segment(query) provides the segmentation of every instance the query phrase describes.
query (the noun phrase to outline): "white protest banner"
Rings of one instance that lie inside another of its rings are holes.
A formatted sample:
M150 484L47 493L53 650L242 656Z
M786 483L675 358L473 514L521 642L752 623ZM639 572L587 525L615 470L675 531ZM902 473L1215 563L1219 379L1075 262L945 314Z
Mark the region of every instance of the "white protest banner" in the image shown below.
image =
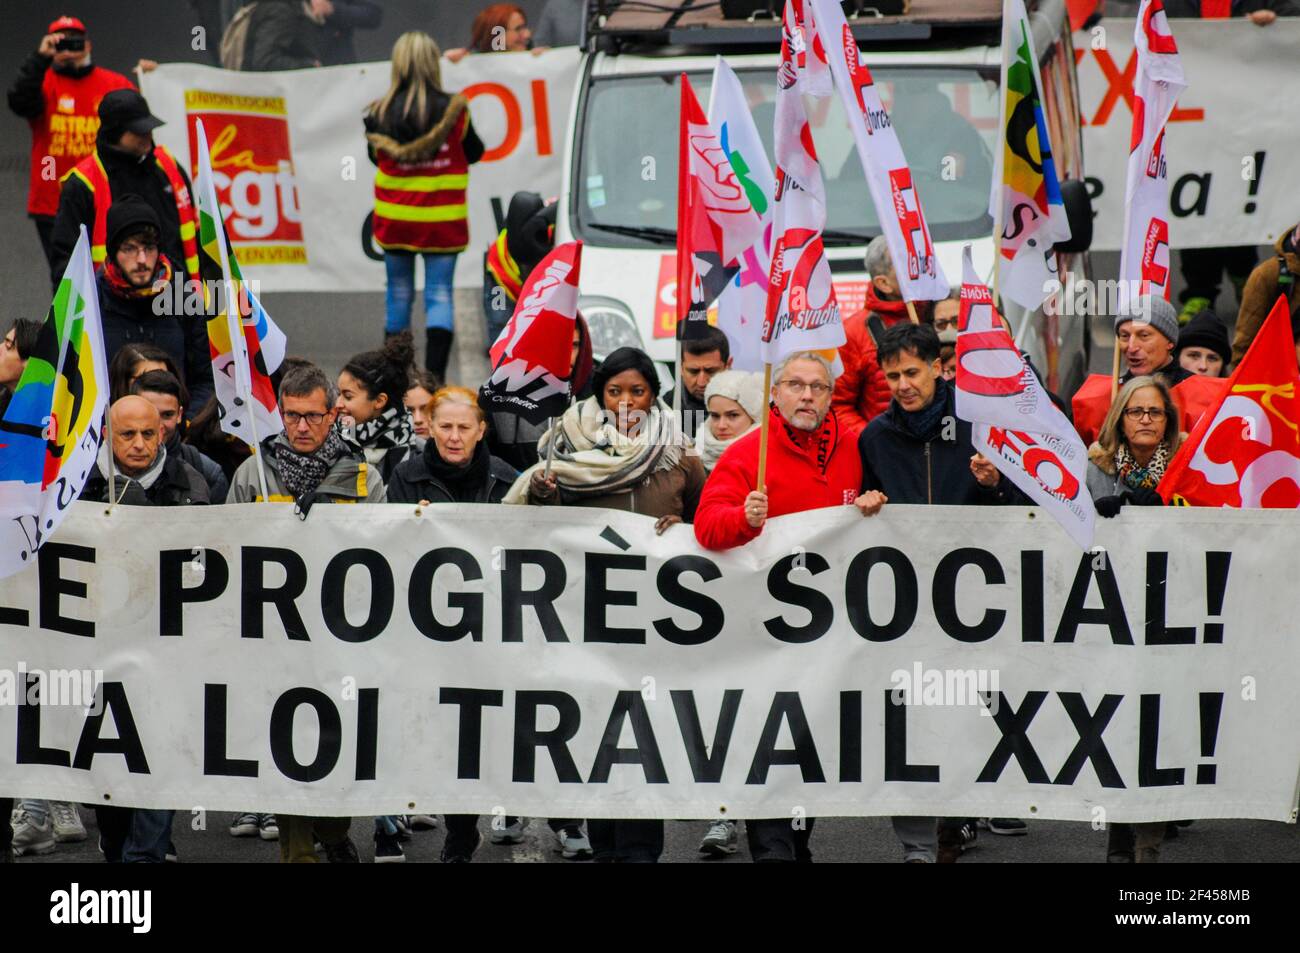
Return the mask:
M1174 248L1269 244L1300 219L1300 194L1287 172L1297 135L1293 112L1283 106L1295 67L1295 51L1300 48L1300 18L1281 17L1265 28L1240 17L1229 20L1170 19L1185 72L1193 84L1181 95L1166 124L1165 157L1168 167L1171 242ZM1133 19L1106 19L1088 31L1075 32L1073 39L1079 82L1079 102L1060 100L1057 108L1068 114L1077 108L1082 116L1085 169L1095 212L1093 250L1119 250L1124 220L1124 188L1136 70ZM1059 70L1054 60L1044 70ZM1065 143L1053 143L1059 154Z
M1098 527L1099 553L1083 553L1036 508L891 506L867 521L845 506L774 519L752 544L722 554L699 550L687 525L656 536L650 517L585 508L437 505L315 506L305 521L281 504L164 509L77 504L34 568L0 582L0 794L124 805L347 816L437 811L567 817L675 818L892 815L1001 816L1132 822L1188 817L1293 820L1300 755L1300 627L1289 592L1300 514L1184 508L1130 510ZM92 710L67 684L80 671L95 688Z
M368 158L362 118L367 105L382 96L390 82L391 64L380 62L316 69L266 73L226 71L192 64L165 64L141 77L141 88L154 114L166 122L154 135L194 172L195 123L201 119L207 128L217 186L231 240L245 278L260 282L261 291L380 291L386 286L382 254L369 239L368 218L374 207L374 167ZM567 120L580 62L576 48L539 53L496 53L440 63L444 88L468 96L473 127L487 149L482 160L469 169L470 246L457 260L455 281L458 286L481 287L483 253L499 231L494 202L503 213L515 191L525 188L549 197L558 194Z

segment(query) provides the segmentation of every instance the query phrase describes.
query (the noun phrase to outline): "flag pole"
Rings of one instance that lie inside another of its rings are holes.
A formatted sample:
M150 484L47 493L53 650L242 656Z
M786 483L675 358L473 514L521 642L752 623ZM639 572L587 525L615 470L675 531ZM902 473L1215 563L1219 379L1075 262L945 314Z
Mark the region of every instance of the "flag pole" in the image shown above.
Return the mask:
M111 404L105 407L104 426L104 433L107 441L108 457L108 478L110 495L108 503L110 512L116 504L116 494L115 463L113 452L111 416Z
M1111 379L1111 403L1113 404L1117 396L1119 387L1121 346L1116 333L1114 345L1113 360Z
M919 324L919 318L913 302L910 300L906 300L905 303L910 319L913 324Z
M769 439L770 411L765 405L760 430L760 448L756 488L758 492L765 492L767 465L767 451ZM769 361L764 363L764 374L763 393L770 402L772 365Z

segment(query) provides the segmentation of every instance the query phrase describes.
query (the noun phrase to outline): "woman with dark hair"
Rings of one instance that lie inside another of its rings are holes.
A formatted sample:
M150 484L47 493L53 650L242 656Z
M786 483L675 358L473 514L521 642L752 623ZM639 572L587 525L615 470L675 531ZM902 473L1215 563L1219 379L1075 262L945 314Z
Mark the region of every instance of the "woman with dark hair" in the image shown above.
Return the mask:
M424 441L429 438L433 396L440 389L436 379L426 370L412 368L408 388L403 399L404 406L411 415L417 444L422 447Z
M441 381L445 379L453 335L452 278L457 255L468 246L467 191L469 167L483 156L484 146L472 127L467 98L459 93L451 95L442 90L438 46L429 35L414 30L400 36L393 47L391 84L383 97L370 105L364 119L370 158L378 166L374 187L373 238L383 250L387 274L386 333L392 335L408 328L414 296L415 256L423 257L426 342L425 366Z
M40 334L41 322L20 318L14 320L0 344L0 416L4 412L35 348Z
M184 387L185 378L173 357L168 351L154 344L134 342L123 345L117 352L109 365L110 402L115 402L121 398L130 395L132 386L146 371L157 370L169 371ZM189 405L190 397L187 388L183 394L187 418L192 416Z
M386 485L397 466L411 451L414 434L410 415L403 402L410 384L409 371L414 354L410 331L404 331L388 339L381 350L364 352L349 359L338 376L338 426L345 442L364 452L367 463L378 472Z

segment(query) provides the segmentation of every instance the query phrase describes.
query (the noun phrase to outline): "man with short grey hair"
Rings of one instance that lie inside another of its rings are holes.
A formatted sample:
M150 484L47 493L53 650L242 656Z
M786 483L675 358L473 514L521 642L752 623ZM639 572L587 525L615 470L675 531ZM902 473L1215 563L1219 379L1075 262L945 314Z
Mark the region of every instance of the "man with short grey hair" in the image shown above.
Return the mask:
M1126 372L1120 379L1121 384L1135 376L1146 375L1162 375L1170 388L1194 375L1182 368L1175 358L1179 329L1177 314L1172 305L1161 296L1148 294L1139 297L1117 315L1115 321L1115 333L1126 364Z

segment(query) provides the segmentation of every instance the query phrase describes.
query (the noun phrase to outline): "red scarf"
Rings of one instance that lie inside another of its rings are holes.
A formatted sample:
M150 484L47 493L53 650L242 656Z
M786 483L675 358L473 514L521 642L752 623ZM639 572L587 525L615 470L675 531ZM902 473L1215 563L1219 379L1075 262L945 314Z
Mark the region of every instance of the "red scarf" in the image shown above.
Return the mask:
M887 327L902 321L910 319L907 309L907 303L903 300L888 300L878 297L874 285L868 285L864 306L866 312L879 314Z
M793 427L787 422L773 402L769 407L774 423L779 423L784 429L791 442L801 451L810 456L815 449L815 464L820 472L824 475L829 464L829 458L838 443L838 424L834 413L828 411L821 427L815 432L804 431Z
M165 286L170 284L173 272L172 267L166 255L160 252L157 267L150 283L143 287L136 287L130 283L115 261L106 259L103 265L103 271L110 291L118 297L127 299L152 297L160 293L159 282Z

